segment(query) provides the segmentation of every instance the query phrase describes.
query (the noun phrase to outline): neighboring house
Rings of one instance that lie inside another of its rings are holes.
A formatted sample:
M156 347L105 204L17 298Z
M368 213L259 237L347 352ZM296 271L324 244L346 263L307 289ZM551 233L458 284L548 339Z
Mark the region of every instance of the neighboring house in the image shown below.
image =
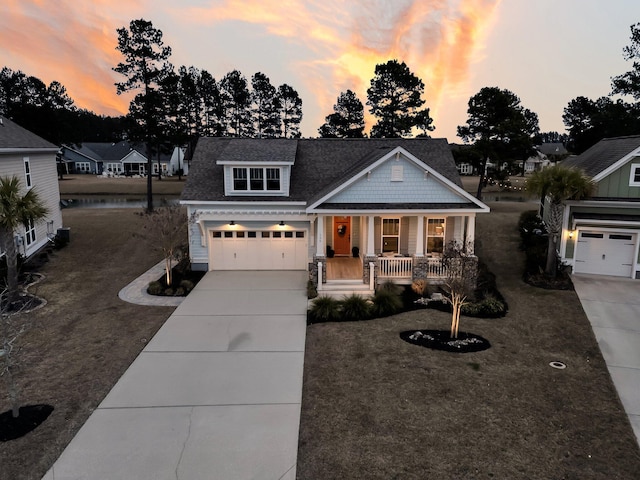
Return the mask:
M85 173L101 175L126 176L146 174L147 166L146 148L139 144L132 144L126 141L116 143L94 142L88 142L78 145L64 145L61 150L60 160L66 165L66 173L79 174ZM152 159L152 173L157 174L160 168L163 175L175 175L181 167L186 175L189 166L184 162L184 152L183 148L175 147L170 155L165 153L159 155L160 163L156 154Z
M34 188L48 210L46 218L37 222L31 222L15 233L18 252L28 258L51 240L62 226L62 217L60 209L60 199L57 176L56 161L56 154L59 148L1 115L0 115L0 176L5 177L15 176L19 178L25 192L29 189Z
M456 167L460 175L465 175L465 176L474 174L474 170L473 166L469 163L464 162L459 164Z
M562 237L560 244L560 259L573 267L573 272L626 277L638 279L640 275L639 253L640 237L640 136L633 136L604 139L580 155L563 161L562 165L581 169L595 181L596 189L592 197L581 201L567 201L564 209Z
M371 285L389 279L406 284L415 278L443 278L441 254L449 241L468 242L472 254L476 214L489 212L488 207L463 190L450 149L445 139L259 139L201 138L195 150L188 179L180 202L186 206L191 223L189 231L189 250L193 268L201 270L273 270L284 269L309 270L312 281L327 280L326 264L328 256L358 257L360 265L354 280Z

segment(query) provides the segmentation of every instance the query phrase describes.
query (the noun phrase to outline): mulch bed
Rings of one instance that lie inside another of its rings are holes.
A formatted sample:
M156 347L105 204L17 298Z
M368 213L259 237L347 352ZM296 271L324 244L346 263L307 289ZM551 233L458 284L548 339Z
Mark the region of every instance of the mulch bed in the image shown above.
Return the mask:
M8 410L0 414L0 441L4 442L16 439L22 437L35 429L45 421L54 409L52 405L41 404L37 405L32 405L24 406L19 408L19 416L14 418L12 414L12 410Z
M458 332L458 338L452 339L449 331L441 330L409 330L400 333L400 338L408 343L419 346L436 350L441 350L449 352L464 353L483 351L491 347L490 342L481 336L465 332Z

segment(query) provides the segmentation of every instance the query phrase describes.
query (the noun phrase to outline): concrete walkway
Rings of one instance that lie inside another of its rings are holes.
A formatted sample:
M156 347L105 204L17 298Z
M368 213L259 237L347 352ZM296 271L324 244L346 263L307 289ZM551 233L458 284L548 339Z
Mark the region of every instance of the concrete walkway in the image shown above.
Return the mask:
M629 418L637 439L640 445L640 281L615 277L588 275L574 275L572 279L579 298L593 329L594 333L623 406Z
M301 399L306 321L306 272L284 271L280 272L209 272L175 311L94 412L43 479L48 480L93 479L179 480L224 479L295 479Z

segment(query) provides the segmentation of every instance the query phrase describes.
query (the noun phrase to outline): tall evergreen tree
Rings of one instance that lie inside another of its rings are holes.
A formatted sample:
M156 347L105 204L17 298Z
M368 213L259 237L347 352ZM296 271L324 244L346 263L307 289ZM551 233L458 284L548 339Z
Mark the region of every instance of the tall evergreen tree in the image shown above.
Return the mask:
M252 112L255 136L259 138L271 138L278 137L280 133L280 118L279 114L280 104L276 89L265 74L258 72L252 78L252 90L251 94L252 104Z
M624 94L631 95L636 100L640 100L640 23L631 26L631 43L623 49L623 55L626 60L633 60L633 67L630 71L612 78L612 92L615 94Z
M371 131L371 138L396 138L410 135L412 129L417 123L417 117L420 107L426 102L421 98L424 91L424 84L421 79L414 75L406 64L397 60L390 60L386 63L375 65L375 77L371 79L370 87L367 91L368 100L367 104L370 108L370 112L378 119ZM427 120L423 113L420 119L424 125ZM428 109L426 113L428 118Z
M489 158L495 161L504 160L524 159L533 153L533 143L534 137L539 131L537 115L521 105L520 100L513 92L495 87L484 87L468 101L468 117L467 124L457 127L458 136L462 138L465 143L472 143L483 159L480 170L480 179L477 192L477 198L481 199L486 169L486 164Z
M248 87L247 79L237 70L233 70L224 76L220 83L220 87L226 119L226 134L230 136L239 137L252 137L251 112L251 96Z
M225 115L221 92L217 82L213 76L208 71L204 70L201 72L199 88L202 103L203 113L203 122L202 129L199 133L204 136L221 136L225 133L224 126L224 121Z
M365 125L364 120L364 109L362 103L353 91L349 90L340 94L333 108L335 112L325 117L325 122L318 130L320 136L326 138L363 138Z
M124 57L124 62L119 63L113 70L127 77L125 81L116 83L118 94L133 91L139 91L130 105L130 115L136 127L131 131L136 137L139 133L146 143L147 167L147 211L153 211L152 183L152 146L157 143L161 130L159 123L158 114L162 108L162 98L158 93L161 80L172 68L168 61L171 54L171 48L164 45L162 31L153 27L152 22L142 19L130 21L129 29L125 28L117 29L118 37L118 45L116 49L121 52Z
M280 116L282 123L282 137L287 138L300 138L300 125L302 118L302 101L297 91L287 84L283 84L278 89L278 97L280 104Z

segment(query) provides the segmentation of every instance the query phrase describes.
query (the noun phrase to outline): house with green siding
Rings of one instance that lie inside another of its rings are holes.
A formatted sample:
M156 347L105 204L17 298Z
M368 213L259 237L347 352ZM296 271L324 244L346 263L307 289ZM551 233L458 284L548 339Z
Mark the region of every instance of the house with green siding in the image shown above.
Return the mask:
M592 196L584 200L566 202L563 217L563 231L560 246L560 260L573 267L573 273L580 273L626 277L640 280L640 135L603 139L582 154L563 161L562 165L581 169L585 174L592 178L595 184L595 190Z

